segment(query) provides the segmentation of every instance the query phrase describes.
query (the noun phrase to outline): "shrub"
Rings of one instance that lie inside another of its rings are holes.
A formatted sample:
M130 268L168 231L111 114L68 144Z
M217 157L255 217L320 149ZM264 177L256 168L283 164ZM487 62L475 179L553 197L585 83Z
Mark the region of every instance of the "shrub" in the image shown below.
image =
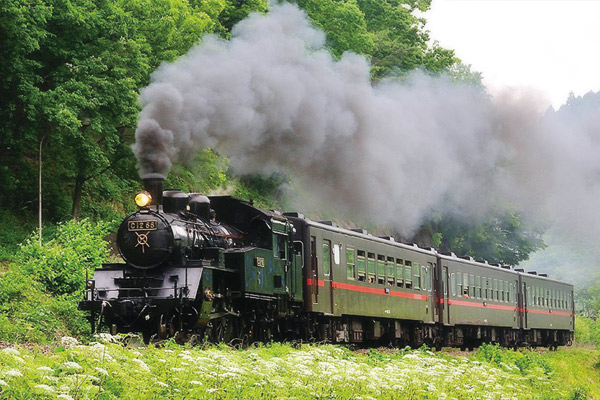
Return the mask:
M73 221L58 225L53 234L52 238L40 247L36 235L32 235L20 248L6 272L0 278L0 340L15 342L33 341L38 342L47 342L64 335L80 335L85 333L88 328L84 313L77 310L77 301L82 298L85 286L86 268L95 269L108 258L109 252L106 242L102 239L107 233L108 224L104 223L94 224L85 220L78 223Z
M25 275L31 276L37 281L43 284L46 291L52 294L59 295L72 294L81 292L85 288L86 268L92 271L106 261L109 255L109 250L103 238L108 232L109 224L103 222L95 224L87 220L77 222L72 220L58 225L55 237L40 247L35 237L29 238L22 246L15 258L15 262Z

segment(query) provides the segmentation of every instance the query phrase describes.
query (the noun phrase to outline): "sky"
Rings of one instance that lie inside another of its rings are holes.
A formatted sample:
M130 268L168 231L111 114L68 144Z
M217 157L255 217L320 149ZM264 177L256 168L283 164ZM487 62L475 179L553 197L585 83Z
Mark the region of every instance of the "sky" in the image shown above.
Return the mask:
M483 73L484 83L492 94L516 87L537 91L548 104L557 108L565 102L571 92L578 97L590 91L598 92L600 88L600 1L594 0L433 0L431 8L425 15L431 39L439 41L442 47L455 50L457 56L474 70Z

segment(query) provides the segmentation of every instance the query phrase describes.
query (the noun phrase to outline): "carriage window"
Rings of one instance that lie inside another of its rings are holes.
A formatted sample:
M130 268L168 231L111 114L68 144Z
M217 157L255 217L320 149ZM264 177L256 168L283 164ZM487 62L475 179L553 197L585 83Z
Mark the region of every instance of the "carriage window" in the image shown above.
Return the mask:
M323 267L324 275L330 275L331 265L331 258L330 243L332 243L328 240L325 240L323 246L322 245Z
M457 274L457 296L461 297L463 293L462 289L463 287L463 283L462 274L463 273L459 272Z
M451 273L450 283L451 293L452 296L456 296L456 275L455 273Z
M368 266L368 274L369 278L368 279L369 283L375 283L376 266L375 255L374 253L368 253L367 268Z
M406 261L405 264L406 264L404 268L405 268L405 286L407 289L411 289L412 287L412 267L410 261Z
M469 296L472 298L476 297L475 296L475 279L474 275L469 274Z
M394 275L395 268L394 259L393 257L387 257L387 285L392 286L394 285L395 276Z
M366 269L365 252L361 250L357 250L357 268L358 280L361 281L366 281Z
M346 252L347 274L347 279L354 280L355 278L355 270L356 266L355 261L355 254L354 249L346 247Z
M420 269L420 265L418 263L414 263L413 266L414 288L416 289L420 289L421 285Z
M493 280L494 299L495 301L499 300L498 284L498 280L496 279Z
M530 304L532 306L536 304L535 289L534 287L527 287L527 294L529 302L529 306Z
M385 259L386 259L384 255L378 255L377 258L377 273L378 283L380 284L384 284L385 282Z
M404 282L403 275L404 277L403 270L403 260L399 259L396 259L396 284L399 288L404 286Z
M475 282L476 292L475 294L476 298L481 298L481 277L479 276L475 276Z
M469 274L465 274L467 273L463 274L463 291L462 295L465 297L469 297Z

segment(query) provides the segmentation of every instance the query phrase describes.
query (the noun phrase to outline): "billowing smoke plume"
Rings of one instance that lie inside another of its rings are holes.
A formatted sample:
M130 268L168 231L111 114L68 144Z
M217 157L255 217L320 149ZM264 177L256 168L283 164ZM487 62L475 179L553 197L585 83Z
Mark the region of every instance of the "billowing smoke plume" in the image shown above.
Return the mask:
M590 203L587 196L599 196L598 172L600 168L598 125L598 113L583 112L587 117L566 123L562 112L549 112L543 119L531 100L507 99L492 102L480 89L453 83L448 79L415 73L403 84L389 82L372 86L368 62L361 56L347 53L339 60L334 60L324 48L325 34L311 26L304 13L293 5L277 5L266 16L255 14L235 26L230 42L209 35L185 56L173 63L161 66L153 75L153 83L140 93L143 105L134 148L143 176L152 173L167 174L173 161L190 159L201 148L210 147L229 157L233 167L239 174L264 174L281 173L289 175L319 202L343 208L375 223L392 222L403 234L409 234L431 210L448 207L459 212L480 213L488 207L508 201L533 206L536 215L560 218L560 213L571 218ZM582 187L594 188L581 194Z

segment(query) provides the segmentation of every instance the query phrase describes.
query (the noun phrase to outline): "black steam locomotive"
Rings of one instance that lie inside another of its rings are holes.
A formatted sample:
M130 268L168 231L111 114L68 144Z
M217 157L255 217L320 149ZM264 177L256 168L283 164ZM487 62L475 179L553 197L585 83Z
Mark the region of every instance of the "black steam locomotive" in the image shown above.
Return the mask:
M506 266L493 265L396 242L390 237L375 237L362 230L343 229L330 222L314 222L297 213L284 214L255 208L249 203L226 196L209 197L172 190L162 191L162 177L149 177L143 181L146 189L136 197L139 210L125 218L117 233L117 244L125 263L103 265L87 283L86 299L78 306L89 311L93 331L98 323L108 326L112 333L141 332L146 340L174 337L181 341L202 340L246 343L256 341L281 340L324 341L341 343L444 346L474 347L483 342L496 342L506 346L531 345L554 346L570 344L573 338L574 306L572 285Z

